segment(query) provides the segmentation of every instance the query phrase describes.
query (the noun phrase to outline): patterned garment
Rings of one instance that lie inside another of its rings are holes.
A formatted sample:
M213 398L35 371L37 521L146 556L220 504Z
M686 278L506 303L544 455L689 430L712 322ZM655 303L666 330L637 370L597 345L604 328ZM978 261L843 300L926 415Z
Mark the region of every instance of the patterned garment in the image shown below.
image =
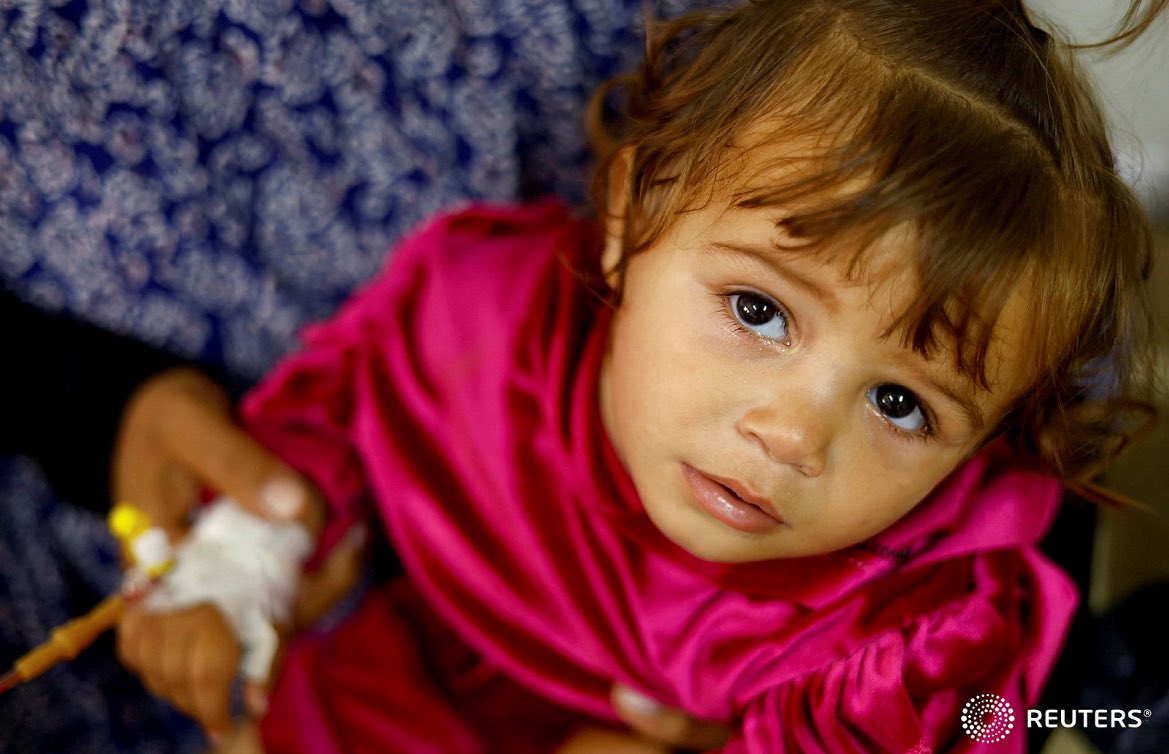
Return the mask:
M579 203L587 194L587 141L581 122L586 95L602 79L634 63L641 47L642 0L98 0L0 0L0 279L22 297L225 368L241 385L254 379L293 345L295 334L306 322L321 318L381 265L387 246L419 221L450 205L473 199L504 200L553 192ZM116 584L113 548L97 518L58 503L34 467L22 458L0 458L0 664L6 666L62 622L93 604ZM108 638L74 662L0 698L0 752L188 752L202 745L195 727L154 700L118 667ZM657 3L669 15L692 2Z

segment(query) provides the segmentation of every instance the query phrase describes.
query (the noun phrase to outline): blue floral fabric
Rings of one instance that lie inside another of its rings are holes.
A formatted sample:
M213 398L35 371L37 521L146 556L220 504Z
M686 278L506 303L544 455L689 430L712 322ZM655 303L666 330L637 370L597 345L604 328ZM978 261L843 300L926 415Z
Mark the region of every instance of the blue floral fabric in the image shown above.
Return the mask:
M383 263L387 247L405 231L442 208L471 199L505 200L553 192L582 203L586 195L588 151L581 112L595 84L634 63L641 49L641 0L0 0L0 280L25 299L221 366L242 384L255 379L291 347L301 326L325 315ZM0 663L4 666L115 587L114 550L100 520L56 501L33 465L22 458L0 458ZM188 752L203 746L195 726L150 697L117 664L109 637L76 660L0 698L0 752ZM688 3L658 3L667 15Z

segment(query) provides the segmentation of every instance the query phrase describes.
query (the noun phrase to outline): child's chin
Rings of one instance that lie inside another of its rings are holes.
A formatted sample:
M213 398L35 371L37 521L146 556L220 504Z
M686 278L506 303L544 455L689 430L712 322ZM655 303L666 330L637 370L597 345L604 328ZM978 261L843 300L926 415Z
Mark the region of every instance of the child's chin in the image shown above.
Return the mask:
M655 516L652 508L646 507L649 518L667 539L696 558L712 563L729 564L755 562L790 557L779 552L776 547L765 547L758 536L739 532L700 514L694 516Z

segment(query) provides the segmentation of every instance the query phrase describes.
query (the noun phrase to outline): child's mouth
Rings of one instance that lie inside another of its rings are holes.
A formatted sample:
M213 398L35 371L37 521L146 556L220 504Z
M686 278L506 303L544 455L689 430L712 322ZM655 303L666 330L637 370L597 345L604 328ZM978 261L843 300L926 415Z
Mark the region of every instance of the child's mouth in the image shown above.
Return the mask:
M786 524L769 504L746 491L732 480L725 480L698 471L683 463L683 475L701 508L718 521L738 531L753 534L770 532Z

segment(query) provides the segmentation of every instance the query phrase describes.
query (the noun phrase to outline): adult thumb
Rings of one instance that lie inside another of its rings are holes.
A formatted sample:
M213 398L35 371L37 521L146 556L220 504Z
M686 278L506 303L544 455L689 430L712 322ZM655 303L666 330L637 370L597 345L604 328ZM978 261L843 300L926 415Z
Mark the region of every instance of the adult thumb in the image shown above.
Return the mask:
M279 522L303 520L317 501L316 492L309 483L238 426L229 415L217 415L210 412L194 412L183 436L172 443L175 454L211 488L237 501L243 508L264 518Z
M229 496L250 512L274 521L302 519L315 498L315 493L309 484L239 426L233 413L230 399L223 387L198 370L183 368L166 372L153 378L139 391L134 401L133 420L124 431L126 438L154 444L152 456L156 457L155 465L169 465L179 468L216 492Z
M299 522L311 533L318 531L324 520L324 504L314 486L282 462L271 452L237 426L232 425L224 429L217 449L203 460L205 467L203 477L210 487L236 501L242 507L250 512L275 523Z

